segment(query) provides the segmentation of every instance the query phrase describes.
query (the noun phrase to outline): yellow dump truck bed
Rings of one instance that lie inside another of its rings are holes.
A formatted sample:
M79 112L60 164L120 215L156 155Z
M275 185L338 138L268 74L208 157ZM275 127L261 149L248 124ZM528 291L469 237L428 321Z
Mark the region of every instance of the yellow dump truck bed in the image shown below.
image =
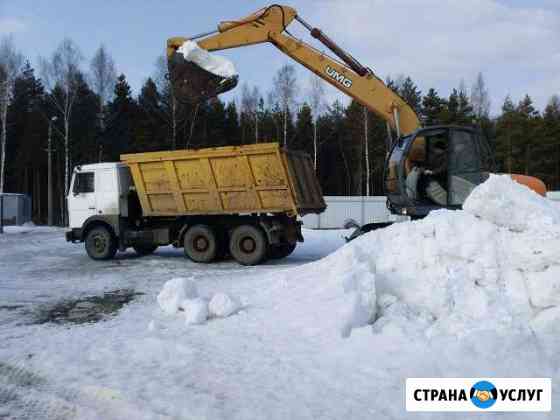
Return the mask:
M121 159L130 169L142 208L144 216L169 216L214 214L286 213L290 215L314 213L321 213L326 207L320 186L314 173L311 161L308 154L281 149L277 143L265 143L253 145L131 154L122 155Z

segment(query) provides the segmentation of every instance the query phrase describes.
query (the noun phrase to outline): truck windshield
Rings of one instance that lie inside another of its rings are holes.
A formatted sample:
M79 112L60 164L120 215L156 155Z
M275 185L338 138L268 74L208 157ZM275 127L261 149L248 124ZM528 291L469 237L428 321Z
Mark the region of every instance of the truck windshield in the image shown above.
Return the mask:
M76 173L73 188L73 193L76 194L86 193L90 193L94 192L94 172L83 172L81 173Z

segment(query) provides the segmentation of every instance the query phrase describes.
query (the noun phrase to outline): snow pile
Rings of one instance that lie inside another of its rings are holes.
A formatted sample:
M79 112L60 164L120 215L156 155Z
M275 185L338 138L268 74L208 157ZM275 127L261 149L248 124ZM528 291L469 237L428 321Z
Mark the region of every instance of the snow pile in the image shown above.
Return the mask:
M208 318L209 313L208 308L208 303L205 299L198 297L200 298L191 299L183 301L181 306L185 313L185 321L186 325L199 324L205 323Z
M237 312L241 308L241 304L238 299L228 295L224 293L218 293L213 296L208 305L209 314L214 317L219 317L224 318L229 316Z
M182 54L186 60L194 63L205 70L216 75L226 78L230 78L236 76L237 72L233 63L230 61L220 56L212 55L207 51L199 47L197 43L193 41L188 40L176 51Z
M532 329L538 335L560 324L560 211L547 200L513 181L507 176L492 175L487 182L475 189L465 204L464 211L436 211L421 221L398 223L388 228L364 235L323 260L311 265L323 288L337 287L342 297L331 301L341 321L340 334L345 337L355 328L374 321L374 331L381 332L388 328L393 333L407 335L419 333L429 336L445 335L462 336L485 330L504 334L508 331Z
M342 285L344 292L342 311L341 315L340 332L343 337L349 337L351 333L352 329L362 327L367 325L375 320L376 312L376 297L374 269L370 264L367 255L361 254L359 250L354 256L355 264L353 269L342 275Z
M161 309L168 315L174 315L180 310L186 301L198 298L198 291L195 283L193 280L184 278L173 278L165 283L162 290L157 296L157 300Z
M205 323L208 318L225 318L237 312L241 309L241 302L236 298L224 293L217 293L209 300L199 295L196 284L192 279L182 278L173 278L165 283L157 298L158 303L162 311L168 315L174 315L180 312L184 313L186 325L201 324ZM155 330L155 324L150 323L149 330Z
M546 228L547 226L560 224L560 214L557 204L551 200L545 199L534 191L530 190L525 186L514 182L507 175L491 175L489 179L471 193L464 205L464 210L497 225L518 231L522 231L532 228Z

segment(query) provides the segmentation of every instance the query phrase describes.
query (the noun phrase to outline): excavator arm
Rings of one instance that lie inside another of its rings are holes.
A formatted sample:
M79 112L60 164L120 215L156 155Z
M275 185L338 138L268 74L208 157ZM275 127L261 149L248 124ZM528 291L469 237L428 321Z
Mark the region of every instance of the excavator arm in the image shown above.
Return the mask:
M351 97L388 122L398 135L410 133L420 127L419 118L413 109L368 68L363 66L318 29L313 28L297 15L296 9L286 6L272 5L254 13L240 21L226 21L219 24L217 31L199 35L190 38L178 37L170 38L167 42L167 55L170 63L174 60L178 49L188 40L196 41L199 47L209 51L216 51L268 42L333 86ZM286 28L296 19L317 39L333 52L340 59L334 59L305 42L291 35ZM174 75L170 65L171 79L175 81L185 75Z

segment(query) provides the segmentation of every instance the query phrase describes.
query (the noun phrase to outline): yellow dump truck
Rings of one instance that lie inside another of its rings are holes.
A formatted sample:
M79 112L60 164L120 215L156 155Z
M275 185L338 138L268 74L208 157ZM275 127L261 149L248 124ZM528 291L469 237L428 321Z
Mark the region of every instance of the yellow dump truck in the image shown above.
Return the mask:
M94 259L110 259L117 251L132 247L141 255L153 253L158 246L171 244L177 247L183 247L186 255L195 262L208 263L229 255L243 265L256 265L268 258L283 258L292 253L298 241L303 241L301 225L296 216L323 212L326 206L309 156L303 153L282 149L275 142L244 146L144 153L121 155L121 163L85 165L75 168L68 200L71 230L67 234L67 240L75 242L84 242L88 255Z

